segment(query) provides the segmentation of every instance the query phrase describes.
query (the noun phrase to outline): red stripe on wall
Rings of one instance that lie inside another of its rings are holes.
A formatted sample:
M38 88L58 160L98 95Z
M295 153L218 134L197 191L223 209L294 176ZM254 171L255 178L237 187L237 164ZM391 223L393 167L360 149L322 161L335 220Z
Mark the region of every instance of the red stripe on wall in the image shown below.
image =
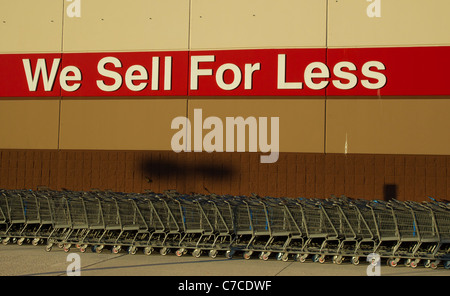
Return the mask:
M359 48L325 49L263 49L195 51L144 52L75 53L35 54L0 54L0 97L85 97L190 96L366 96L441 96L450 95L450 85L448 81L448 70L450 66L450 47L445 46L429 47Z

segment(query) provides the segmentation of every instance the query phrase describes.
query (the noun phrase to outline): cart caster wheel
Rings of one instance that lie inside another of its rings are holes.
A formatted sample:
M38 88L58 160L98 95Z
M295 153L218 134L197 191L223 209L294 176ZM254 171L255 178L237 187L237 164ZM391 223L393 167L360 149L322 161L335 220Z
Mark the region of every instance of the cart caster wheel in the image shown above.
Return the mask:
M341 256L337 256L337 255L333 257L333 263L334 263L338 265L342 264L343 260L343 257Z
M325 255L321 255L318 259L318 262L321 264L325 263L326 260Z
M214 249L213 249L209 251L209 257L212 258L216 258L216 257L218 253L218 251Z
M128 253L132 255L135 255L137 252L137 247L134 246L130 246L128 249Z
M121 250L121 246L114 246L111 251L113 254L118 254Z
M412 259L406 259L404 263L405 266L407 267L411 267Z
M103 251L104 247L104 245L99 245L95 247L95 251L98 255L99 254Z
M70 247L65 247L63 248L64 252L68 253L70 251Z
M282 262L287 262L289 259L289 253L286 252L284 253L281 252L277 254L277 260L284 261Z
M52 250L53 245L51 244L50 244L46 246L45 249L48 253L49 252Z
M260 256L260 259L264 261L267 261L269 258L271 254L271 252L262 252Z
M357 265L359 265L360 261L359 262L359 257L352 257L351 259L351 263L356 266Z
M64 244L63 243L59 243L57 244L58 248L62 249L63 247L64 249Z
M391 267L396 267L398 263L396 259L392 258L389 258L387 262L387 265Z
M438 259L437 261L435 261L430 264L430 268L433 269L437 269L440 262Z
M444 261L444 265L443 263L445 269L448 269L446 270L450 269L450 261Z
M297 254L295 258L296 260L297 261L298 261L302 263L306 262L306 260L308 256L308 254Z
M2 244L5 245L6 245L10 242L10 238L8 236L7 238L5 238L2 240Z
M244 251L243 258L247 260L248 260L250 259L253 252L251 251L246 251L245 253Z
M195 249L192 253L192 254L195 258L199 258L200 257L202 252L201 249Z
M418 259L416 260L412 260L410 264L410 267L413 268L417 268L418 264L420 260Z
M232 259L233 255L234 255L234 251L228 250L227 250L225 254L225 257L228 259Z
M149 247L145 247L143 251L144 254L148 256L149 255L151 255L153 251L153 248Z
M431 260L425 260L424 263L424 267L426 268L430 268L431 266Z
M160 250L160 254L163 256L167 255L169 251L169 249L165 247L161 249Z
M311 259L313 262L318 262L319 255L318 254L314 254Z
M184 253L184 249L180 248L182 249L179 249L175 252L176 256L181 257Z
M86 245L82 245L82 247L81 245L79 249L81 253L85 253L87 249L88 246Z
M17 240L17 245L21 246L22 244L23 246L23 242L25 241L25 238L24 237L21 238Z
M40 240L39 238L36 238L32 240L32 244L33 246L37 246L39 244Z

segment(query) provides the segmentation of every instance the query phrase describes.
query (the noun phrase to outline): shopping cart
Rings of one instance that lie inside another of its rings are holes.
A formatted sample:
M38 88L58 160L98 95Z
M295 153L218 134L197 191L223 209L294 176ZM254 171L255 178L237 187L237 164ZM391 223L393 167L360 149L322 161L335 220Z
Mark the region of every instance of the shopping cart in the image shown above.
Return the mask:
M330 210L329 206L322 203L322 201L315 199L300 199L298 205L300 206L303 213L303 221L305 230L306 238L303 248L301 257L306 258L307 256L312 255L312 261L317 262L324 263L327 256L332 255L336 255L336 250L339 243L339 235L329 215L330 211L325 210L326 206Z
M272 253L276 253L277 260L287 261L289 258L289 254L288 247L299 233L298 226L284 199L280 198L265 197L260 201L265 205L264 209L266 213L267 226L266 227L269 236L260 254L259 258L266 261Z
M209 255L211 258L215 258L219 252L224 252L227 257L231 258L232 254L231 247L234 240L235 231L234 217L234 213L231 205L229 200L225 197L213 195L208 199L202 203L209 203L209 220L213 226L214 232L214 240L211 245Z

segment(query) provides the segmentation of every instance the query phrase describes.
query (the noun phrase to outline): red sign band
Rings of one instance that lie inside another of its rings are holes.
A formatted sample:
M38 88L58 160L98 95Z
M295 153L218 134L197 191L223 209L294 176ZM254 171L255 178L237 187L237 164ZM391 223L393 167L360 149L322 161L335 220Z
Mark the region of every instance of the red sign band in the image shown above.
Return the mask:
M437 47L424 47L319 49L259 49L237 50L146 52L82 53L46 54L0 54L0 97L61 97L135 96L396 96L450 95L450 87L448 71L450 67L450 47Z

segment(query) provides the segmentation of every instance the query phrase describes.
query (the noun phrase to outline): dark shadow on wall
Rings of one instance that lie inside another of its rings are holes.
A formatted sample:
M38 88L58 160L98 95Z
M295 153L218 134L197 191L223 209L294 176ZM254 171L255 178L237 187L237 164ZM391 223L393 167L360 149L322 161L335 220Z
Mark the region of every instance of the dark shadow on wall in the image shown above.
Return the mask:
M175 157L159 158L144 158L142 165L142 173L148 183L151 183L175 178L177 181L193 179L197 179L209 180L212 182L220 182L226 178L231 178L234 173L238 173L226 159L217 154L210 154L207 158L203 157L201 160L188 156ZM207 191L208 191L208 188L203 188Z

